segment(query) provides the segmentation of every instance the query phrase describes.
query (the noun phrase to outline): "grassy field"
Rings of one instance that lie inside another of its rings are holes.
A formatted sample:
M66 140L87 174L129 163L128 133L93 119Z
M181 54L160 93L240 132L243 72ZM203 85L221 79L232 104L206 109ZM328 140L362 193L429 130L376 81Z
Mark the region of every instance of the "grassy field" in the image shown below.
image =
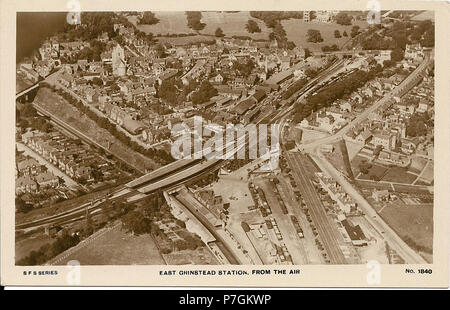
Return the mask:
M35 251L39 250L40 247L46 244L51 243L54 241L52 238L46 235L41 232L40 232L32 235L32 236L22 240L18 241L16 241L15 246L15 260L16 262L30 254L31 251Z
M379 190L383 190L387 189L388 190L392 190L392 188L390 184L388 183L382 183L370 181L362 180L358 179L357 182L358 186L359 186L363 189L364 189L366 194L371 195L372 190L375 189Z
M322 46L336 44L341 47L350 37L342 37L338 39L334 37L334 30L339 30L341 34L345 31L350 35L351 29L353 25L358 25L361 29L366 28L368 24L364 21L355 21L351 26L344 26L333 23L322 23L318 22L304 23L299 19L291 19L281 21L287 35L288 39L293 41L296 45L304 48L308 48L312 51L320 51ZM198 33L208 35L213 35L219 26L227 37L236 36L249 36L255 39L267 39L271 30L265 26L264 22L258 19L252 18L249 13L244 11L234 13L210 11L208 12L202 12L202 22L206 24L205 28ZM154 25L137 25L138 29L145 32L150 32L155 35L159 34L164 35L168 34L193 33L195 31L187 27L187 22L185 12L180 11L176 12L160 12L155 12L156 17L160 19L159 23ZM158 38L162 42L168 42L174 44L184 44L201 40L210 39L215 37L201 36L194 37L174 38ZM307 42L307 33L308 29L319 29L325 42L319 43L313 43ZM256 21L261 29L260 33L249 34L245 28L245 25L249 19ZM136 16L129 16L129 20L136 25Z
M250 16L249 12L239 12L233 13L219 12L202 12L203 17L201 21L207 25L201 32L207 34L214 34L217 27L221 28L226 36L249 36L255 39L268 39L268 35L270 31L261 20L253 18ZM260 33L249 34L245 27L245 26L249 19L251 19L258 23L261 30Z
M379 179L382 179L388 169L388 168L376 164L372 164L372 166L369 170L369 173L367 174L362 174L358 177L361 179L368 180L372 177L370 176L375 176Z
M382 206L375 207L380 216L398 233L400 237L406 241L409 239L414 241L417 245L432 249L433 245L433 207L428 205L407 205L398 200L397 200L383 208Z
M433 11L425 11L413 17L412 20L417 21L421 21L429 19L433 21L435 20L434 13Z
M424 158L417 156L413 157L412 158L411 164L408 170L413 173L418 174L422 171L425 166L427 162L428 161Z
M350 32L353 25L347 26L339 25L335 23L325 23L315 22L305 23L301 20L297 19L289 19L281 22L286 32L288 39L294 42L299 47L307 48L312 51L321 51L322 46L335 44L341 46L350 39ZM324 41L321 43L315 43L307 42L307 33L308 29L312 29L319 30ZM334 30L339 30L341 34L346 31L349 36L348 37L334 38ZM369 25L363 21L357 21L353 23L363 29Z
M102 235L80 249L63 260L59 265L64 265L71 260L78 260L81 265L166 265L160 254L158 249L151 236L147 234L138 236L135 236L122 230L120 226Z
M425 168L423 173L420 179L422 181L426 184L429 184L433 182L434 178L434 163L429 163Z
M202 247L195 250L185 250L181 251L173 252L169 254L163 254L165 260L166 260L168 265L185 265L189 264L198 265L219 265L219 263L213 254L206 247Z
M226 36L230 37L235 35L240 36L250 36L255 39L268 39L269 30L262 21L252 18L248 12L239 12L233 13L209 11L211 12L202 12L202 18L201 22L206 24L205 28L199 32L201 34L214 35L216 29L220 27ZM145 32L150 32L155 35L159 34L164 35L169 34L192 33L196 32L188 27L185 12L181 11L175 12L160 12L154 12L156 17L160 19L159 23L154 25L137 25L138 29ZM245 25L249 19L255 20L261 28L261 33L249 34L245 28ZM188 40L199 39L196 37L187 37L185 38L160 38L161 41L169 39L180 44L181 39ZM129 16L129 21L136 25L136 16Z
M387 172L382 179L382 181L392 182L410 184L417 178L417 176L407 173L407 169L406 168L398 167L391 167Z

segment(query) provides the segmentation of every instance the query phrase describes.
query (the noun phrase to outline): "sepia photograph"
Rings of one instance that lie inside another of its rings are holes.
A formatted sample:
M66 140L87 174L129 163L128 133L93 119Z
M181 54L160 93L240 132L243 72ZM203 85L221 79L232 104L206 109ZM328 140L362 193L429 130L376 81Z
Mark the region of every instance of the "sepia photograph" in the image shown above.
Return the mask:
M15 11L15 104L14 161L1 163L14 171L14 207L9 205L13 230L7 232L14 243L13 264L20 274L26 270L52 270L59 267L107 266L159 266L156 272L170 280L172 266L182 266L175 275L201 275L223 265L233 276L275 274L272 268L286 268L290 276L304 272L296 267L358 265L359 271L387 265L402 266L401 274L431 274L436 260L436 213L435 192L435 59L437 43L435 9L325 10L288 9L254 10L183 10L183 6L169 10L117 9L83 10L78 1L69 1L65 11ZM407 269L415 264L424 269Z

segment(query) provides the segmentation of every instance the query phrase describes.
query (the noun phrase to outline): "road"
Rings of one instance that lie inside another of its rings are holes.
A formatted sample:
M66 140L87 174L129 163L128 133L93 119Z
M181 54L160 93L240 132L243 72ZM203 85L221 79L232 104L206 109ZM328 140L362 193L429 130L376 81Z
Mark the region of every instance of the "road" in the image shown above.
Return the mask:
M316 149L316 154L313 158L320 168L323 171L335 179L350 196L357 202L358 206L365 214L366 218L373 227L384 236L390 247L396 251L405 261L406 263L413 264L426 264L427 262L418 254L407 245L397 234L377 213L367 201L346 179L339 171L335 169L331 163L329 163L321 153L319 149Z
M311 182L310 182L314 175L306 171L304 161L308 160L304 155L297 153L286 152L288 162L293 172L293 175L298 188L301 193L304 200L310 211L312 220L318 231L320 238L332 264L346 264L347 262L340 248L338 238L340 234L336 227L327 216L319 196Z
M388 93L388 95L382 98L356 117L344 127L335 134L334 135L319 139L316 140L307 144L303 144L299 146L299 150L312 150L319 146L323 144L328 144L333 143L343 138L346 133L360 123L365 120L366 120L369 114L373 112L385 104L389 103L393 98L393 97L398 95L406 89L413 86L417 80L419 76L428 65L429 64L430 56L431 55L427 54L425 60L404 80L396 87Z
M67 186L68 186L75 189L81 187L83 187L86 191L86 188L82 186L65 174L60 170L52 164L50 163L40 155L31 149L27 146L19 142L16 142L17 147L18 151L23 151L25 155L29 155L35 159L41 164L46 166L49 172L50 172L57 176L62 178Z

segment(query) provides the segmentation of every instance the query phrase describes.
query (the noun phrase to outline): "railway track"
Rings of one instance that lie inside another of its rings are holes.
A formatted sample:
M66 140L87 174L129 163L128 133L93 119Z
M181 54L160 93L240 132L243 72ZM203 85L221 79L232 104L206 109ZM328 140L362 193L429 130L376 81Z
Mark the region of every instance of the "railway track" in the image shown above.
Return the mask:
M313 176L306 171L304 161L308 159L303 157L304 155L288 153L287 157L289 164L293 170L296 182L304 198L306 204L311 212L312 219L318 230L319 235L323 243L332 264L347 264L346 260L339 246L339 241L335 238L339 234L336 228L333 227L333 224L327 216L320 200L313 186L310 182Z
M231 264L236 265L240 264L238 260L221 236L217 233L216 228L212 226L210 222L201 214L196 210L192 208L191 204L179 195L174 196L174 198L192 213L201 223L213 236L216 240L215 243L219 248L222 252L226 258Z

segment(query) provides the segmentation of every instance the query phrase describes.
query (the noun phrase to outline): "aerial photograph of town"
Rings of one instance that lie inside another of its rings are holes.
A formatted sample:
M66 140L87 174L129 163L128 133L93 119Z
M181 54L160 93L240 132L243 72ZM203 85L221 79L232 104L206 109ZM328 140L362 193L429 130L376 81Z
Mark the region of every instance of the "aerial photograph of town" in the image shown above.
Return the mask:
M435 23L433 11L385 11L372 20L366 11L153 11L83 12L69 16L68 12L20 12L16 17L15 212L15 265L65 265L72 260L84 265L350 265L376 261L382 264L433 264L434 138L434 59Z

